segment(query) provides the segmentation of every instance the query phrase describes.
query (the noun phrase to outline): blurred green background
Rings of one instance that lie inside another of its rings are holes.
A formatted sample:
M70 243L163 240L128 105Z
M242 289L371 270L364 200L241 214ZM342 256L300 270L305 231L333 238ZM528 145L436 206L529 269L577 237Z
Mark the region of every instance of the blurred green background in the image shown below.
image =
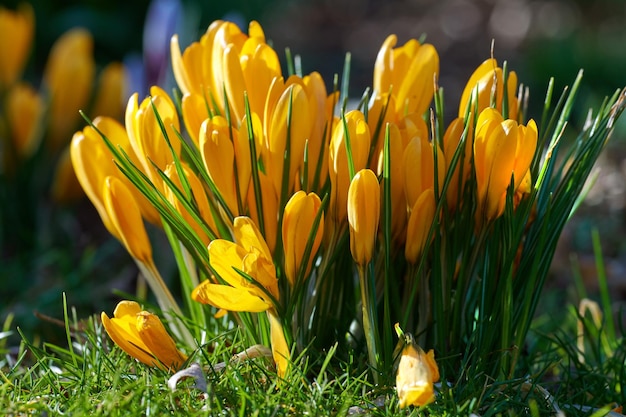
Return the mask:
M428 1L424 0L277 0L265 1L237 0L223 1L129 0L53 1L32 1L36 20L35 43L24 77L37 86L53 42L68 29L81 25L93 34L95 57L100 67L111 61L124 61L132 78L127 96L136 91L145 96L148 86L158 82L169 92L174 86L169 63L169 37L178 32L182 47L199 38L213 19L233 19L245 30L250 19L258 20L281 58L286 47L301 56L304 73L319 70L330 88L334 73L341 73L345 52L352 53L351 94L358 98L371 83L373 66L379 47L388 35L396 32L400 43L426 34L426 41L435 45L440 55L440 85L444 87L448 114L454 115L461 90L474 69L489 56L494 38L494 55L501 63L505 59L531 91L530 116L538 119L549 77L555 77L557 90L573 81L580 67L586 70L573 124L580 130L588 109L626 83L626 2L621 0L571 1L479 0ZM137 272L129 256L107 233L87 199L68 205L55 204L41 191L47 186L19 189L24 198L0 202L0 221L9 222L7 213L17 213L18 222L12 225L19 233L5 234L0 245L0 322L12 312L15 322L28 336L54 340L62 329L33 313L62 318L62 292L66 292L69 306L76 306L78 318L113 309L118 296L112 293L113 287L134 294ZM572 286L570 253L578 254L586 283L593 291L594 271L589 267L590 228L599 227L608 262L610 283L617 300L626 300L626 239L625 213L626 199L626 167L624 163L626 124L622 120L601 163L603 170L585 206L564 233L562 246L555 260L553 286L564 290ZM173 281L174 266L162 261L161 272ZM4 0L2 6L12 9L20 2ZM156 252L169 250L156 239Z

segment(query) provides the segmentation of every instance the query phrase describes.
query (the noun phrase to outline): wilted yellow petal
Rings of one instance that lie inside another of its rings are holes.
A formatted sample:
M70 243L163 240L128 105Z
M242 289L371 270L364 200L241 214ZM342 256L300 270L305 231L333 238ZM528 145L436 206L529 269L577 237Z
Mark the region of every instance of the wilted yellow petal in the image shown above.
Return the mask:
M148 348L138 335L136 328L136 316L141 310L138 304L132 301L123 301L118 304L115 310L113 318L109 318L103 311L101 314L102 323L108 335L123 351L147 365L154 366L155 362Z
M439 380L439 374L432 350L426 355L421 348L414 343L410 336L402 352L396 377L396 388L398 393L400 409L409 405L422 406L432 403L435 399L434 388L433 383Z

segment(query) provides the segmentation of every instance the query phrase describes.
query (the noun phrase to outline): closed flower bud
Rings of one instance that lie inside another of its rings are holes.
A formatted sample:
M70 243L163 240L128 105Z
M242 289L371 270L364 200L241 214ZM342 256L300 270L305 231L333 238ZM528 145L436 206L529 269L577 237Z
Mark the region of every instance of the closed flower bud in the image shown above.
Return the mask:
M34 33L35 20L32 6L27 3L22 3L15 12L0 6L0 92L11 85L19 79L30 52Z
M436 203L433 189L430 188L423 191L416 201L410 211L406 235L405 254L406 261L412 264L416 264L423 249L426 244L429 231L435 215Z
M406 339L401 355L396 378L396 387L399 399L399 404L400 408L404 408L410 405L417 406L423 406L432 403L435 399L434 388L433 384L439 380L439 373L433 350L426 353L414 342L412 335L405 335Z
M126 353L148 366L156 366L165 370L178 370L187 359L185 355L177 349L174 341L168 333L159 318L155 315L146 311L142 311L138 303L125 300L118 303L114 313L114 318L109 318L103 311L101 318L105 329L110 338Z
M306 261L306 270L303 276L307 276L315 255L322 241L324 220L322 215L313 239L313 243L308 260L303 259L305 251L315 218L321 207L321 201L317 195L313 193L306 194L304 191L297 191L287 203L284 210L282 229L282 235L285 259L285 273L291 285L293 286L298 275L302 262Z
M479 210L478 214L482 219L492 220L500 216L503 212L505 207L507 190L511 183L511 178L513 175L514 192L522 185L528 190L529 180L524 181L535 153L537 142L537 128L535 122L531 119L526 126L520 125L515 121L510 119L504 120L500 113L495 109L487 108L480 115L478 119L474 147L474 163L475 167Z
M346 129L349 136L355 172L366 167L369 153L371 140L370 131L363 114L359 111L354 110L345 114L345 121L340 120L334 125L331 140L329 152L329 175L331 183L330 216L340 227L345 222L346 216L348 190L351 181L348 163L348 155L346 149Z
M18 83L11 88L8 93L6 99L6 115L13 146L17 155L21 158L26 158L32 155L35 150L40 143L42 119L44 115L44 104L43 100L36 90L26 83Z
M431 102L434 92L434 83L439 71L439 59L436 49L430 44L421 45L417 40L411 38L405 45L395 48L397 41L396 35L389 35L383 44L377 56L374 71L374 79L373 83L374 95L378 96L387 93L391 90L391 94L395 96L395 112L399 115L414 113L423 114Z
M365 265L370 262L373 256L374 248L377 232L380 213L380 187L376 176L372 170L365 169L358 172L353 179L349 187L348 196L347 211L350 230L350 247L353 258L358 265Z
M503 112L504 86L504 80L502 68L498 67L497 61L491 58L484 61L473 73L467 83L463 91L459 107L458 117L464 118L467 111L467 107L470 103L471 98L475 91L477 92L477 101L478 113L494 104L496 109ZM517 83L517 76L515 72L511 71L508 75L506 88L508 100L508 118L514 120L518 120L518 115L519 101L516 95Z
M111 176L106 178L103 187L103 202L111 223L117 231L116 235L121 241L132 257L144 263L148 263L152 262L152 254L151 245L145 229L140 210L131 193L123 182L117 178Z
M80 119L79 111L87 106L92 93L92 87L95 76L95 61L93 55L93 40L91 34L85 29L77 28L69 31L64 34L55 42L47 62L44 74L44 84L50 97L50 118L48 143L52 150L58 149L67 143Z

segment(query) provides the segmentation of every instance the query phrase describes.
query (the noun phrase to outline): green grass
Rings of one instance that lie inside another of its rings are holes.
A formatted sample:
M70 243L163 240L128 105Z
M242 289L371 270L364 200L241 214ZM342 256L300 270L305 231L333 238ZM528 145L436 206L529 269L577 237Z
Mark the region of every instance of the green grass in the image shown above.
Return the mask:
M95 317L79 321L74 315L67 317L66 335L71 343L64 346L45 343L37 347L24 337L17 352L7 347L8 327L0 336L0 409L6 415L97 415L108 416L215 415L250 416L316 415L356 415L379 416L410 415L452 416L472 414L482 416L531 416L554 415L560 408L567 416L606 415L614 403L625 404L626 396L621 388L626 378L626 345L621 337L606 343L606 329L594 327L590 320L586 320L584 360L580 360L576 346L576 328L578 317L574 309L554 309L558 305L552 304L553 310L536 319L522 358L530 363L531 372L526 378L495 384L480 375L467 375L462 369L456 380L444 382L439 386L436 403L422 409L411 407L400 411L395 391L393 370L389 370L386 383L373 387L362 351L345 358L336 357L334 348L324 352L306 352L296 359L288 380L278 382L271 360L266 357L233 362L233 355L245 349L238 330L220 331L192 354L189 361L200 363L207 383L207 393L196 389L191 378L181 379L175 392L168 388L169 373L142 365L114 346Z

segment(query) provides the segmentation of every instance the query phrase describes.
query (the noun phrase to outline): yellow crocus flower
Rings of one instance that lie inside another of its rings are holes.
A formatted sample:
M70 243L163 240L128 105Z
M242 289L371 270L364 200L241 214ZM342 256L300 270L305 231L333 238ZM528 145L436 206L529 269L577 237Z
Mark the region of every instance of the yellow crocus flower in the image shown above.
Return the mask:
M48 135L48 143L52 150L59 149L71 137L71 133L76 127L80 119L79 110L85 108L91 96L93 83L95 76L95 63L93 55L93 40L91 35L86 29L76 28L70 30L61 36L54 44L45 67L43 82L50 99Z
M22 3L15 12L4 7L0 7L0 91L4 90L10 86L19 79L30 53L32 41L33 41L35 20L33 9L29 3Z
M351 183L345 139L346 131L349 136L355 173L367 166L371 140L370 131L363 114L357 110L353 110L345 114L345 123L348 129L344 129L344 120L339 120L334 126L330 144L329 157L329 176L331 183L330 218L340 227L347 219L347 207L348 189Z
M207 224L211 231L215 232L217 229L210 207L205 187L196 174L184 163L182 167L184 176L188 182L191 189L193 200L189 199L197 209L199 215ZM206 247L210 241L210 236L206 233L199 223L194 219L181 202L172 189L168 186L165 192L166 197L169 201L202 241ZM181 192L186 195L176 166L172 163L165 169L165 174Z
M39 144L42 120L44 113L44 104L43 100L36 90L26 83L16 83L9 91L6 98L6 116L12 142L17 155L21 158L26 158L32 155Z
M179 87L184 94L192 92L206 98L208 103L216 103L220 114L225 114L224 91L231 109L233 120L239 123L245 114L244 105L244 91L248 92L248 99L253 113L262 114L269 88L273 79L281 76L280 61L275 51L266 44L264 32L258 22L252 21L249 26L249 35L243 34L234 22L214 21L198 42L194 42L181 53L178 37L174 35L171 41L171 50L173 71Z
M405 256L406 260L411 264L417 264L421 253L426 244L429 231L435 215L436 205L434 191L431 187L422 192L411 208L406 233Z
M313 122L309 100L305 88L298 77L291 76L283 86L281 78L277 78L270 89L264 114L266 142L265 165L267 172L274 184L275 188L280 194L283 188L283 175L286 149L289 145L289 168L286 193L291 193L295 179L295 175L302 164L306 140L310 138Z
M177 110L173 102L166 92L157 86L151 86L150 95L138 105L138 93L133 94L128 102L125 115L125 124L130 144L140 162L144 172L159 189L163 190L163 183L153 166L153 162L162 172L174 160L173 156L156 117L155 109L162 121L168 138L174 152L180 156L181 145L177 132L181 132Z
M95 207L107 229L117 238L116 231L112 226L107 213L104 207L102 191L105 178L109 176L114 176L124 182L133 195L134 199L141 209L142 215L146 220L154 224L160 224L160 217L156 210L141 193L118 168L113 157L96 128L102 132L114 145L124 150L136 166L141 166L132 149L125 129L118 121L107 117L99 117L93 120L94 127L88 126L74 134L70 147L70 153L75 174L87 196Z
M502 112L504 93L504 82L502 68L498 67L497 61L491 58L484 61L472 74L465 87L460 101L459 108L458 117L464 118L472 95L477 90L478 105L478 114L492 105L492 97L495 92L495 108ZM510 71L507 78L508 114L508 118L514 120L518 120L519 101L516 94L517 84L517 76L514 71Z
M535 153L537 142L537 128L535 122L531 119L526 126L520 125L515 121L510 119L504 120L501 114L495 109L487 108L479 115L474 144L474 161L476 176L479 210L478 214L484 219L492 220L500 216L504 211L507 190L511 182L511 176L513 176L514 190L518 190L526 176Z
M389 35L382 45L375 61L373 87L375 96L387 93L391 90L391 94L395 96L395 112L399 115L414 113L423 114L431 102L434 92L434 84L439 72L439 56L433 45L427 44L421 45L416 39L411 39L402 46L395 48L397 41L396 35Z
M282 227L282 237L284 250L285 274L290 284L294 285L303 261L304 253L313 225L314 220L320 210L321 204L320 198L314 193L307 193L303 191L297 191L290 199L285 206ZM304 277L308 276L315 256L322 240L324 219L322 214L313 242L310 255L307 261Z
M417 406L422 406L430 404L435 400L434 385L440 378L437 364L435 360L434 352L431 348L427 354L415 343L411 334L405 334L404 346L401 355L396 378L396 388L398 395L400 408L404 408L410 405Z
M403 161L405 191L407 202L409 208L413 207L421 194L427 189L434 189L435 183L435 167L434 148L432 143L424 136L414 136L408 144L404 152ZM445 179L445 160L443 152L437 146L437 177L439 189L440 191Z
M112 225L117 231L116 235L123 244L132 257L144 263L152 263L152 249L143 221L140 209L128 188L121 180L114 176L109 176L105 178L102 191L104 207L107 212Z
M94 102L91 109L91 114L98 116L106 116L121 120L124 114L124 105L127 79L125 67L122 63L117 62L113 62L105 66L100 73L96 92L94 98Z
M104 328L111 339L125 352L146 365L159 367L160 369L172 371L180 369L187 359L186 355L177 349L174 341L168 333L159 318L155 315L146 311L142 311L137 302L125 300L119 303L114 311L113 318L109 318L106 313L102 312L101 317Z
M373 256L375 242L377 233L380 214L380 187L376 176L372 170L364 169L357 172L350 184L348 192L347 209L348 220L350 228L350 247L353 258L358 265L367 265L371 260Z
M278 284L275 269L269 248L254 222L249 217L235 217L233 224L233 231L235 242L223 239L213 240L208 247L211 268L225 281L227 285L217 284L207 280L201 283L192 293L192 298L197 301L230 311L262 312L274 307L273 299L279 300ZM234 268L238 269L254 278L259 285L251 283L238 273Z
M471 172L471 162L473 143L473 129L470 124L465 141L465 147L457 162L449 183L446 196L448 205L454 211L460 203L459 199L462 195L465 184ZM443 138L443 151L446 161L446 172L450 171L453 157L460 144L465 126L465 120L461 117L453 120L447 128ZM471 117L469 122L472 123Z
M51 189L51 195L53 200L58 203L69 203L77 200L84 196L85 194L77 178L72 164L70 148L68 145L63 151L58 159L53 177Z

